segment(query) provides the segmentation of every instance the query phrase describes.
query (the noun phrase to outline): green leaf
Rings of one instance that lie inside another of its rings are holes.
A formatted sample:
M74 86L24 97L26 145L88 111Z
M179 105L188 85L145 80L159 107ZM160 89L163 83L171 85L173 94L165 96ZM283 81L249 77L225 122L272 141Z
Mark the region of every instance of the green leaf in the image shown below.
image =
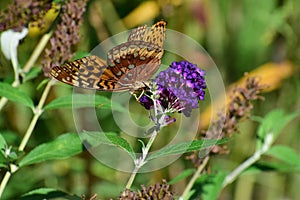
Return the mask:
M147 159L147 161L151 160L155 158L172 155L176 155L194 151L207 148L210 147L228 142L229 140L225 138L225 139L218 140L214 139L200 140L195 140L191 142L184 142L172 145L167 146L151 154Z
M216 174L211 174L207 176L206 177L201 185L203 185L203 191L201 195L202 198L200 199L207 200L214 200L218 199L219 196L222 189L222 185L224 180L226 176L226 173L224 172L219 172ZM201 181L203 181L202 179Z
M2 135L2 132L0 135L0 151L1 151L7 147L7 144L5 139Z
M27 94L21 91L17 88L15 88L10 85L6 83L0 82L0 96L5 97L10 100L17 103L20 103L33 109L34 107L33 101L31 99Z
M44 107L44 110L48 110L60 108L75 108L94 107L99 107L103 109L111 109L111 100L106 97L100 95L88 94L71 94L66 96L60 97L52 101ZM114 109L122 112L126 110L123 107L116 103L114 103L114 105L113 109Z
M178 175L170 181L167 183L171 184L174 184L189 176L195 172L195 169L187 169L185 170Z
M62 159L67 158L82 152L83 148L82 149L82 144L78 134L72 133L67 133L65 134L60 136L53 141L39 145L31 151L20 161L19 165L20 167L49 160L58 159Z
M50 199L58 199L56 198L64 199L81 200L82 200L82 198L77 196L70 195L64 192L60 191L56 189L48 188L40 188L29 192L23 195L22 196L19 200L33 200Z
M243 173L243 175L250 174L256 174L262 172L274 171L281 172L286 172L290 173L294 171L299 172L300 170L296 165L296 167L291 165L284 162L265 161L264 161L260 161L247 168Z
M5 156L3 151L1 149L0 154L0 167L7 167L7 160Z
M32 67L28 73L27 72L23 81L24 82L25 82L37 77L41 72L43 70L39 67L33 67L33 69Z
M89 52L78 50L75 54L73 58L74 60L83 58L84 57L88 56L91 54Z
M278 146L274 146L267 151L266 154L267 155L271 156L280 160L286 163L299 169L300 169L300 157L294 149L292 149L289 147L281 145L276 145Z
M82 139L86 141L91 145L94 147L99 145L104 144L115 146L116 146L126 151L134 161L136 159L135 152L134 152L132 147L126 140L119 136L115 133L109 132L93 132L85 131L80 135Z
M274 110L270 112L266 115L258 129L258 131L257 136L258 134L257 147L259 149L261 149L262 145L264 142L268 134L272 134L273 136L273 142L277 138L279 134L286 125L300 113L295 113L287 114L283 112L285 111L277 109L279 110Z
M186 196L185 196L183 200L188 200L192 199L192 196L197 192L195 191L197 190L193 189L191 190L190 190Z

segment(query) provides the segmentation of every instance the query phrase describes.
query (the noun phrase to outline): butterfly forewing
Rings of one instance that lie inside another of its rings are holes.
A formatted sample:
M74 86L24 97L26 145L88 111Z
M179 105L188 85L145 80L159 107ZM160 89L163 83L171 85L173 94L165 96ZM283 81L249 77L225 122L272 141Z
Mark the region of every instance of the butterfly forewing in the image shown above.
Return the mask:
M155 44L161 47L162 48L165 38L166 26L166 22L164 21L160 21L158 22L152 26L150 30L144 36L143 41L153 43L151 44Z
M116 76L119 76L118 85L115 87L119 89L123 88L125 90L129 88L136 82L142 82L146 81L156 72L159 67L161 58L163 53L161 48L156 45L142 41L130 41L132 42L127 42L117 46L108 52L108 59L109 67L103 73L114 71Z
M142 25L144 26L141 26L132 30L129 35L128 37L128 41L139 40L143 40L145 34L147 30L146 28L148 27L146 25Z
M145 26L141 26L131 31L127 42L121 44L111 49L107 54L107 62L104 60L96 56L90 56L74 61L63 66L56 66L51 69L50 74L55 78L67 84L84 88L95 89L105 91L119 91L134 90L137 83L144 82L151 78L158 69L160 65L163 52L163 48L162 48L165 37L166 26L166 22L160 21L152 26L149 30Z

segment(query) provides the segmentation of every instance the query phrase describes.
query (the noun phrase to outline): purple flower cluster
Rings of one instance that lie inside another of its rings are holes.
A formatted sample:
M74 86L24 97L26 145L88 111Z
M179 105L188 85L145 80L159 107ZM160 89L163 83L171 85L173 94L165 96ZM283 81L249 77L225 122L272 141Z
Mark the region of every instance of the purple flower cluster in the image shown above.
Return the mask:
M158 93L157 102L168 112L183 112L186 117L190 116L192 109L198 108L198 101L204 99L206 84L204 77L205 75L205 71L200 69L196 65L186 61L182 61L178 62L173 62L167 70L160 72L154 81L157 85L157 95ZM139 101L147 110L153 107L153 100L149 98L149 94L141 97Z

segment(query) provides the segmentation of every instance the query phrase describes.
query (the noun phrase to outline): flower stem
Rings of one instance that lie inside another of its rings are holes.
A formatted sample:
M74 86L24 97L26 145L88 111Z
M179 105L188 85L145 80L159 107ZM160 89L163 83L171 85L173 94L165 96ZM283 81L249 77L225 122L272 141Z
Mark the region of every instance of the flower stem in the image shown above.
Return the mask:
M142 166L146 163L146 159L150 149L158 133L158 132L154 127L154 130L145 148L142 149L142 156L140 158L139 157L135 163L135 167L126 185L126 189L130 189L131 186L134 180L137 173Z
M53 30L51 30L51 31L44 35L41 39L31 55L31 56L27 62L22 70L22 73L25 73L29 71L36 61L42 52L44 48L50 39L53 33ZM20 84L19 76L19 72L17 69L16 62L12 60L13 68L14 68L15 78L14 82L12 84L13 87L18 87ZM8 99L4 97L3 96L0 100L0 111L5 106L8 101Z
M139 169L140 168L136 165L132 173L131 174L131 175L126 185L126 189L130 189L131 186L134 180Z
M255 153L248 159L236 168L233 172L226 176L226 177L223 183L223 187L224 187L233 182L242 172L253 164L260 159L261 155L263 154L270 148L273 141L273 136L272 134L268 134L266 137L265 141L261 149L257 149Z
M126 189L130 189L131 186L140 168L147 162L146 159L150 149L161 127L157 127L157 121L158 123L161 121L165 118L165 114L162 114L158 120L156 121L153 129L153 133L152 133L150 138L146 146L142 148L142 156L135 161L135 167L126 185ZM158 111L156 110L161 108L156 104L156 100L152 100L154 101L154 113L157 115ZM156 118L157 116L155 116L155 120Z
M6 186L11 176L11 172L9 171L8 170L5 174L3 179L2 180L0 187L0 199Z
M206 156L201 164L201 165L198 166L197 171L196 171L186 187L180 198L181 199L186 199L189 192L197 179L200 175L200 174L203 170L204 168L207 164L209 160L209 156Z
M34 110L34 115L28 128L20 144L18 149L19 151L23 151L29 140L29 139L40 116L43 112L43 110L42 109L50 90L52 85L54 84L54 80L50 80L46 86L44 90L40 100L37 106ZM0 187L0 199L6 186L12 174L18 170L18 169L15 165L11 165L11 170L6 172L4 177L2 180Z
M35 48L29 59L25 65L23 69L23 73L24 71L25 73L29 71L36 61L44 49L44 48L50 39L53 33L53 30L51 30L41 38L38 44Z
M43 111L42 109L48 95L52 85L54 84L53 80L50 80L47 84L44 90L40 100L37 106L34 110L34 115L28 128L24 136L18 149L19 151L23 151L28 142L29 139L37 122L37 121L42 113L43 113Z

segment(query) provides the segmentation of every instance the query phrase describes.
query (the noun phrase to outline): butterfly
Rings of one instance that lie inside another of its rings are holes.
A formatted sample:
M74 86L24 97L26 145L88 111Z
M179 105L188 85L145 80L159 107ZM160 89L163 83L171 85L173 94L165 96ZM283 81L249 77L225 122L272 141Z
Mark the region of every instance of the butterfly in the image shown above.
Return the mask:
M113 48L107 52L107 61L97 56L93 55L82 58L66 64L62 66L54 66L50 71L51 76L60 81L67 84L83 88L100 90L103 91L133 91L141 87L143 83L149 80L155 73L158 69L161 63L161 59L163 55L163 44L165 40L166 26L166 21L159 21L149 29L144 25L132 30L129 35L127 42L121 44Z

